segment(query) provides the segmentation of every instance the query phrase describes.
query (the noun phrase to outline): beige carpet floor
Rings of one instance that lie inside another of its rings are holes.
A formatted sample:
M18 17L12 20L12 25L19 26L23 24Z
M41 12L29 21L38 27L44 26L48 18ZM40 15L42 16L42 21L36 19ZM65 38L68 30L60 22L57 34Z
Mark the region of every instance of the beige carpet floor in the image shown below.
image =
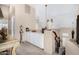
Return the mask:
M21 46L17 48L16 53L18 55L48 55L48 54L44 52L45 51L41 49L27 42L22 42ZM53 53L53 55L58 55L55 53Z
M18 55L47 55L47 53L43 52L45 51L41 49L27 42L22 42L21 46L17 48L16 53Z

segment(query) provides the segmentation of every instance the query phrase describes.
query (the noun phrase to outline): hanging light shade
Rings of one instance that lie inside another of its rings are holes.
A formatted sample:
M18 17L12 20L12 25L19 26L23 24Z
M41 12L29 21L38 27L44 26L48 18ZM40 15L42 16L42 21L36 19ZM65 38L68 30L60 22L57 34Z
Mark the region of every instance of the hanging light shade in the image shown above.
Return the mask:
M48 30L51 30L52 28L53 19L48 19L47 13L47 9L48 5L46 3L45 8L45 14L46 26Z

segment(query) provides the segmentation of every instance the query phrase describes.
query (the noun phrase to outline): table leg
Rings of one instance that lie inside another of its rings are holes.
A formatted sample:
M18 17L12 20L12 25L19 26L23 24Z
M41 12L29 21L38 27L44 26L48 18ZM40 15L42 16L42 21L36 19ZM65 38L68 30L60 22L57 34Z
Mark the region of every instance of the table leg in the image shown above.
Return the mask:
M14 46L12 49L12 55L16 55L16 48Z

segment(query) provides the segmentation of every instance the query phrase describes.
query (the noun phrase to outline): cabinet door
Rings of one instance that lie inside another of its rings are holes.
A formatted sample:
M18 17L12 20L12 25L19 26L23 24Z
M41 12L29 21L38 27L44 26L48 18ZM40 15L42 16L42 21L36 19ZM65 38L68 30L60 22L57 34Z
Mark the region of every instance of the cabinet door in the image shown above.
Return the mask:
M77 17L77 25L76 30L77 36L76 39L78 40L76 40L79 45L79 14Z

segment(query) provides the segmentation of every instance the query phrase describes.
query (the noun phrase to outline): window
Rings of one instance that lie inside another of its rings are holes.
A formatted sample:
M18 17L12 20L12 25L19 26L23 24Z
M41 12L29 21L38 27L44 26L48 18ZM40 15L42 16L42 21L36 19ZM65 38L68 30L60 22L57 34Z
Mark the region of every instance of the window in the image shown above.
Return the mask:
M8 20L0 19L0 31L2 27L4 27L8 28Z

